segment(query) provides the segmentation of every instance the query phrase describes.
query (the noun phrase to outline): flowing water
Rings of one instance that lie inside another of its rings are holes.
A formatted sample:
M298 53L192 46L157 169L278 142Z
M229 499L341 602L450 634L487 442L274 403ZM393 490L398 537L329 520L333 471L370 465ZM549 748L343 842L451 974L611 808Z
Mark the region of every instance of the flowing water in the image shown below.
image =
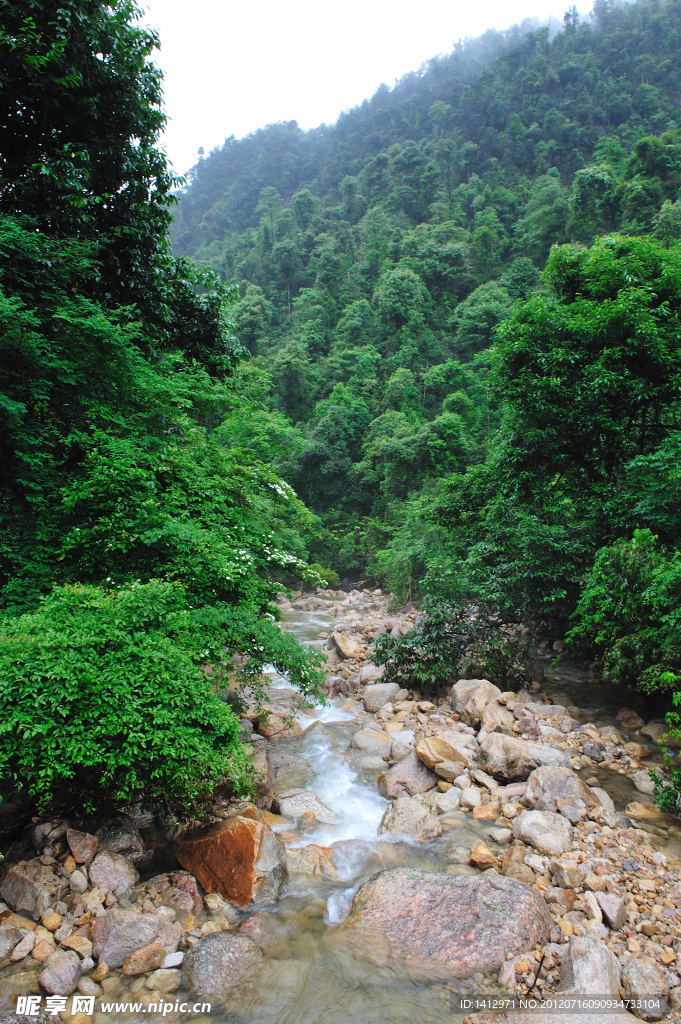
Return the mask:
M467 861L472 844L481 837L494 849L487 826L458 811L441 820L447 831L429 844L410 843L376 831L387 803L377 789L378 767L367 766L367 756L349 746L353 733L371 718L358 705L352 713L342 709L343 697L298 718L305 731L299 739L278 742L278 746L306 758L315 774L303 786L315 792L339 817L334 825L316 823L300 832L300 844L314 843L332 848L339 878L333 882L289 882L276 906L256 914L249 927L266 955L262 966L250 980L236 988L224 1007L224 1020L241 1024L408 1024L440 1024L462 1019L450 1009L452 993L495 992L494 980L478 975L464 984L415 983L367 963L346 960L334 946L334 930L347 915L354 893L376 870L405 865L427 871L474 873ZM623 696L591 681L585 673L569 663L553 670L547 657L546 692L567 691L584 713L582 719L599 725L612 724ZM283 627L305 642L321 645L317 634L330 631L335 620L322 608L311 612L291 610L284 614ZM640 798L629 780L609 771L588 771L598 776L621 810L632 798ZM272 686L289 684L272 674ZM281 779L279 789L290 788L291 780Z

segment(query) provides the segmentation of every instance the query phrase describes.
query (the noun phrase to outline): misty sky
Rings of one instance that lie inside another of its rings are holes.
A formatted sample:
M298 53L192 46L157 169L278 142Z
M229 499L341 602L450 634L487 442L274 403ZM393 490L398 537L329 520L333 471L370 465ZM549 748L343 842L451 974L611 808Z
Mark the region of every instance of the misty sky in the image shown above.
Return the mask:
M346 0L343 4L305 0L266 0L232 5L221 0L150 0L143 22L160 31L162 48L155 58L165 72L166 109L170 119L164 143L175 170L182 174L195 163L199 145L207 152L233 133L238 138L267 123L295 119L304 129L335 120L340 112L370 96L383 81L388 85L432 56L448 52L459 38L480 35L487 27L504 28L527 17L562 16L568 0L519 0L513 5L497 0L460 1Z

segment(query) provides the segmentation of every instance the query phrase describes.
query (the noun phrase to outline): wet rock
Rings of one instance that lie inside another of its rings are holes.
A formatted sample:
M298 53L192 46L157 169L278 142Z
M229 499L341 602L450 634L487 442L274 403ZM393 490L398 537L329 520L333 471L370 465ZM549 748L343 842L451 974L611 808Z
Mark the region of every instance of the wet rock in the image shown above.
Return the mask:
M307 781L314 773L308 761L297 755L275 747L269 753L269 761L275 773L276 781L293 778L301 782Z
M534 770L528 778L527 787L524 796L524 801L530 809L549 811L556 811L556 799L581 799L587 807L594 807L598 804L593 793L571 768L546 765Z
M74 992L81 977L81 971L80 960L76 953L70 950L57 950L47 961L44 969L39 977L40 984L47 993L53 995L69 996Z
M258 734L269 740L275 740L298 737L303 735L303 730L299 723L289 715L281 715L276 713L272 713L267 717L267 721L261 720L258 725Z
M474 844L470 852L469 863L480 870L484 870L490 868L498 868L498 863L496 857L482 840L477 840Z
M92 931L93 957L99 961L103 961L110 967L121 967L127 955L151 943L156 937L160 921L154 916L141 914L114 907L95 920Z
M478 753L478 766L497 779L508 782L527 779L533 770L546 765L570 768L569 757L564 753L547 745L531 743L518 738L498 733L493 733L484 738Z
M163 944L166 954L174 954L177 949L183 933L183 926L177 921L172 921L161 919L159 921L157 936L158 940Z
M644 721L634 709L622 708L618 713L615 719L618 726L628 731L634 731L639 730L645 725Z
M596 787L591 787L591 792L593 795L596 802L596 805L601 807L607 812L612 814L616 813L614 804L610 796L602 788Z
M329 824L335 823L338 819L338 814L324 804L313 791L302 789L286 790L278 794L274 805L278 813L289 819L297 819L307 814L312 814L317 821Z
M102 847L106 846L110 850L122 856L136 865L145 865L151 858L153 851L147 850L138 828L130 818L124 815L117 815L106 820L94 834Z
M17 928L11 925L2 925L0 928L0 961L10 956L13 949L22 941L24 937L21 931Z
M624 966L621 973L621 982L625 992L625 998L654 1003L655 999L659 1001L659 1007L649 1006L634 1009L634 1014L644 1020L658 1020L666 1016L668 1010L667 1001L669 989L666 978L654 962L642 958L629 960Z
M195 904L194 898L191 893L177 886L171 886L159 894L158 899L161 905L170 909L181 915L193 913Z
M69 828L66 832L66 839L72 855L77 864L82 864L89 865L96 853L100 844L99 839L88 833Z
M42 864L37 860L20 861L9 869L0 887L0 896L18 915L24 915L38 921L44 912L54 905L67 890L67 883L65 879L57 877L48 866Z
M652 795L654 791L655 785L653 780L650 776L649 771L645 770L641 770L632 775L632 780L637 790L648 795Z
M92 942L83 935L72 934L61 942L62 948L71 949L78 954L81 959L91 958L93 949Z
M606 924L614 930L618 930L622 928L626 922L627 916L624 899L614 895L598 892L595 897L603 915Z
M416 745L416 753L423 764L433 770L437 764L443 762L459 762L461 769L466 767L467 763L460 751L441 736L433 736L423 740Z
M378 967L388 964L398 976L418 980L465 978L478 971L498 971L508 953L515 954L547 941L552 922L545 902L536 891L512 879L491 875L450 875L400 868L375 874L355 895L348 920L335 933L334 939L359 957Z
M334 632L330 639L331 642L342 659L354 659L358 661L365 659L366 655L365 647L343 633L338 632Z
M245 935L231 932L221 932L206 936L186 953L182 966L182 986L190 992L204 999L218 1000L227 995L230 990L240 984L247 975L261 963L262 955L257 945Z
M601 939L590 936L573 936L570 940L569 948L562 961L560 979L560 992L581 997L619 997L620 967L616 956Z
M123 962L122 969L122 974L132 976L154 971L160 968L166 955L166 951L162 942L157 940L128 954Z
M101 849L92 862L89 869L89 875L91 884L102 890L112 892L119 896L123 894L139 881L139 873L129 859L111 849Z
M298 874L308 876L316 876L328 880L334 880L338 878L338 874L334 866L334 853L332 849L314 844L309 844L305 846L286 849L286 868L289 876Z
M654 743L674 747L678 747L681 743L670 735L670 727L666 723L656 722L651 722L640 729L641 735L649 737Z
M165 994L175 991L181 986L181 971L177 969L162 968L154 971L146 982L146 987L150 990Z
M9 1010L14 1004L18 995L36 994L40 992L38 971L33 970L29 971L23 971L0 978L0 1010ZM37 1018L30 1018L31 1024L35 1024ZM22 1022L28 1023L27 1018L23 1017Z
M413 750L394 765L383 777L380 782L379 787L381 794L388 799L393 799L405 795L412 795L428 791L437 785L437 777L430 769L425 766Z
M390 735L382 730L367 728L359 731L354 735L351 741L351 746L361 750L368 754L380 756L390 752L394 741Z
M216 892L239 907L273 901L278 897L285 875L285 848L280 839L262 822L237 816L187 838L177 846L176 855L180 863L195 876L207 892Z
M532 811L526 811L518 816L513 823L513 836L531 845L540 853L549 856L559 856L571 847L573 828L564 816L552 812Z
M385 704L392 700L399 691L400 687L395 683L378 683L366 687L363 696L363 704L365 711L373 713L377 712Z
M408 796L404 796L399 798L387 807L379 826L379 833L394 832L402 833L420 842L425 842L435 838L442 834L442 829L436 818L418 801Z

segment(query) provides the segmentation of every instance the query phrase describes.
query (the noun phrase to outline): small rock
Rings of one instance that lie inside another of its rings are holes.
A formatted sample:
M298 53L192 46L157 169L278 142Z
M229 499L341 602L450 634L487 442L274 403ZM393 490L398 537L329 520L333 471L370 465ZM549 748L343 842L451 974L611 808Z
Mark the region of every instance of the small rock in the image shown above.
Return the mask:
M129 859L113 850L101 849L92 862L89 869L90 882L101 890L113 892L119 896L126 892L139 881L139 873ZM73 874L70 881L73 888Z
M77 991L84 995L97 997L101 995L102 991L101 987L90 978L88 977L81 977L77 986Z
M614 930L620 930L626 922L627 916L624 899L610 894L600 892L595 894L596 899L608 926Z
M602 922L602 912L595 895L592 891L588 891L584 893L583 900L585 905L587 918L592 921Z
M124 857L134 865L143 865L151 859L153 851L146 848L138 828L130 817L123 815L116 815L104 821L95 834L99 841L101 847L106 847L110 850Z
M122 965L122 974L127 975L137 975L160 969L166 954L163 944L159 941L155 941L127 955Z
M36 937L34 932L28 932L13 948L10 955L11 962L17 962L25 958L34 948Z
M0 928L0 960L3 960L10 956L12 951L24 938L23 934L16 926L9 924L3 924Z
M165 969L173 968L181 966L185 953L178 951L166 955L161 968Z
M145 986L152 991L157 991L164 994L174 991L180 987L182 982L181 970L170 968L171 969L162 968L154 971L148 979Z
M458 810L460 805L460 799L461 791L457 788L453 786L448 791L438 794L435 801L434 807L438 814L445 814Z
M99 847L99 839L91 834L68 828L66 832L66 839L74 859L77 864L84 864L88 865L94 857Z
M54 995L69 996L74 992L81 977L81 970L79 957L73 951L59 949L49 959L39 977L40 986L49 994Z
M524 801L529 808L544 811L556 811L556 800L580 800L589 808L596 806L596 798L589 788L571 768L546 765L536 769L528 777L527 786L524 796Z
M570 941L569 949L562 962L561 971L560 994L573 994L580 997L619 997L620 969L617 958L601 939L589 936L581 937L573 936Z
M553 765L570 768L570 761L566 754L547 745L527 742L518 738L498 733L493 733L484 738L480 746L478 756L478 766L497 779L510 782L527 779L532 771L544 765Z
M80 870L74 870L69 877L69 882L72 893L83 894L88 890L88 881L84 873Z
M105 961L109 967L120 967L129 954L151 943L156 937L159 927L159 919L150 915L144 915L114 907L95 920L92 931L93 955L99 961Z
M277 795L275 803L279 813L289 819L297 819L307 814L311 814L317 821L333 825L338 819L338 814L324 804L314 792L302 789L286 790Z
M339 632L334 632L329 640L333 645L342 659L348 659L363 660L366 656L365 648L360 644L344 634ZM387 684L396 686L395 693L400 688L395 684Z
M91 957L93 948L91 941L82 935L73 934L62 941L62 947L68 949L73 949L82 959Z
M632 780L638 791L648 795L652 795L656 785L647 770L642 770L632 774Z
M480 870L484 870L491 867L498 868L498 863L495 855L489 849L483 841L479 840L474 843L469 858L469 863Z
M110 970L109 966L103 961L101 961L91 975L92 979L96 982L101 982L109 976Z

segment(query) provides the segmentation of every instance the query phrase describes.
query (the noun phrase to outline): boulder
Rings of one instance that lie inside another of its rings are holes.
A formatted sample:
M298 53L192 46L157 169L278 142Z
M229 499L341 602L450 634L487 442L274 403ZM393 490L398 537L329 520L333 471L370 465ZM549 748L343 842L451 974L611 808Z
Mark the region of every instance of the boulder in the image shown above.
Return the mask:
M392 700L399 691L400 687L395 683L378 683L366 687L363 696L363 704L365 711L372 713L378 712L382 706Z
M389 800L405 795L412 795L428 791L437 785L437 776L421 762L416 752L412 751L400 760L384 775L379 784L380 793Z
M312 777L314 773L308 761L303 758L288 751L275 748L268 752L270 765L275 772L275 781L278 783L285 779L294 779L301 784Z
M365 685L374 682L383 676L385 670L385 666L376 666L372 664L366 664L360 669L359 678L360 685Z
M573 936L570 940L568 950L562 959L560 977L560 995L569 994L584 998L592 997L613 998L619 997L620 976L620 966L617 958L599 937L591 936Z
M458 749L441 736L433 736L420 741L416 746L416 752L420 760L430 769L434 769L436 765L442 762L459 762L462 769L467 767L467 762Z
M457 714L461 715L467 702L482 683L488 683L488 680L481 680L477 679L467 680L458 680L452 688L448 700L453 709Z
M602 788L596 787L591 787L591 792L596 802L596 806L599 806L612 815L616 813L614 804L610 796Z
M442 834L442 829L437 820L419 801L407 796L401 796L387 807L379 826L379 833L398 832L418 841L425 842L433 839Z
M285 877L285 850L283 842L262 822L240 816L236 816L199 832L181 841L176 850L177 860L193 874L207 892L218 893L239 907L274 901L278 896Z
M139 873L129 859L112 850L104 848L99 851L90 865L89 872L90 883L100 889L112 892L120 896L128 890L139 881Z
M159 919L152 915L146 915L114 907L95 920L92 929L93 958L104 962L110 967L121 967L127 955L151 943L156 937L159 926Z
M247 975L262 962L262 954L257 945L247 935L225 931L205 936L185 954L182 964L182 987L192 993L204 999L215 1001L224 998L230 990L240 984Z
M342 659L347 659L364 660L366 656L365 648L361 644L342 633L338 632L334 632L330 638L331 642Z
M536 891L512 879L493 875L455 875L425 872L407 868L399 868L375 874L361 887L354 898L348 919L336 932L334 938L358 958L378 967L387 964L400 979L429 982L469 977L476 972L498 971L506 957L546 943L552 922L546 903Z
M351 741L351 746L361 750L368 754L380 756L390 752L394 741L391 735L382 730L370 728L366 728L355 733Z
M480 726L485 709L487 705L501 695L501 691L495 685L483 680L480 685L472 692L461 713L462 720L468 725L474 727Z
M615 720L618 726L625 730L630 731L640 730L645 725L644 721L634 709L622 708L618 713Z
M98 838L88 833L69 828L66 832L66 839L72 855L77 864L90 864L96 853L99 847L100 842Z
M500 731L511 728L515 720L513 713L506 707L499 703L496 699L490 701L485 707L482 715L481 722L482 727L489 733Z
M267 750L256 750L254 756L254 766L256 774L257 796L264 797L268 795L275 781L275 772L270 762Z
M445 761L436 764L435 769L437 775L446 782L453 783L456 778L460 776L462 766L460 761Z
M621 982L627 999L644 1001L647 1005L635 1009L636 1016L649 1021L658 1020L666 1016L669 1008L667 1004L669 991L666 977L653 961L641 958L629 960L622 969L621 976Z
M288 714L282 715L275 713L270 713L266 720L259 721L258 726L258 734L269 740L275 740L299 737L303 735L303 730L299 723Z
M81 972L80 959L74 951L68 950L58 950L45 962L45 967L39 977L40 986L50 995L69 996L74 992L81 978Z
M279 793L273 805L276 812L290 819L297 819L305 815L313 815L317 821L333 825L338 819L338 814L324 804L316 794L310 790L300 789L292 789Z
M571 768L569 757L563 752L546 745L526 741L515 737L497 733L493 733L485 737L478 751L477 759L479 767L497 779L510 782L527 779L534 769L547 765Z
M105 820L95 833L95 837L99 840L101 846L105 846L110 850L126 858L134 864L142 865L148 862L153 855L153 850L147 850L138 828L130 818L125 815L117 815Z
M18 862L9 869L0 887L0 896L17 914L26 916L38 921L44 912L54 905L68 890L68 884L66 880L55 875L49 867L36 860Z
M540 811L525 811L513 820L513 831L514 837L532 845L538 852L547 856L559 856L571 847L573 830L568 820L560 814Z
M657 722L651 722L640 729L641 735L649 737L656 744L674 747L678 747L681 741L676 740L670 733L670 726L665 723Z
M556 799L581 799L588 808L597 806L597 801L591 789L583 782L571 768L546 765L534 770L528 778L527 786L524 796L524 801L530 809L549 811L556 811Z
M642 770L632 774L632 780L637 790L648 795L653 795L655 784L648 770Z
M300 875L321 877L326 880L334 880L338 878L338 874L334 866L334 853L332 849L314 844L309 844L304 846L286 849L286 868L289 876L298 874Z

